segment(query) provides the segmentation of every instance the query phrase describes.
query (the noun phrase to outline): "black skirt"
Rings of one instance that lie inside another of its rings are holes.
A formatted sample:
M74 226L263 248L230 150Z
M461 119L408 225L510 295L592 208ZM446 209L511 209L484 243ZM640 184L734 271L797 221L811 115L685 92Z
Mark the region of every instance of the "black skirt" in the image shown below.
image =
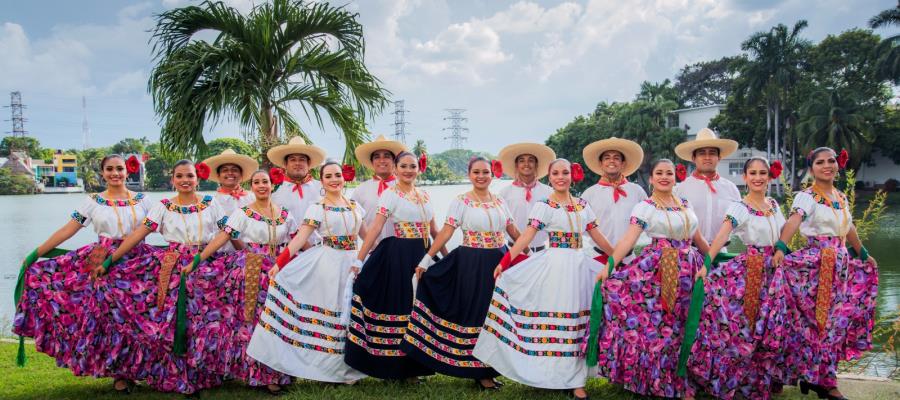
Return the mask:
M345 362L350 366L372 377L383 379L399 379L432 374L430 370L406 356L400 349L409 319L413 299L412 278L415 268L426 252L424 240L390 237L382 240L366 261L354 284L350 323L345 351Z
M438 373L463 378L491 378L499 375L494 369L473 357L472 352L486 317L495 284L493 273L506 249L486 249L460 246L427 270L419 283L410 319L401 349L410 357Z

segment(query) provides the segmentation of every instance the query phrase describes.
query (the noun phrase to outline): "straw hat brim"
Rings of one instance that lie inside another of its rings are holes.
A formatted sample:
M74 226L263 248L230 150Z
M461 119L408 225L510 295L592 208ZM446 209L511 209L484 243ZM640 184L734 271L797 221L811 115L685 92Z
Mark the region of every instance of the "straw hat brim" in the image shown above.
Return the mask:
M676 146L675 153L678 157L686 161L692 161L694 151L703 148L719 148L719 158L724 159L737 150L738 144L736 141L728 139L720 139L709 139L695 140L682 143Z
M311 169L319 166L324 162L326 155L324 150L314 145L302 144L284 144L272 148L267 152L267 156L270 162L274 165L284 168L285 161L285 157L291 154L301 154L306 155L309 159L309 165Z
M221 154L219 155L213 156L203 161L210 169L210 175L208 180L219 183L218 168L223 165L228 164L233 164L239 166L242 172L241 182L246 182L254 172L259 169L259 163L255 160L248 156L239 154Z
M548 146L536 143L516 143L503 148L498 155L498 157L503 167L504 173L509 176L515 178L516 170L516 165L515 161L518 156L525 154L534 155L538 160L535 172L536 179L539 179L547 175L549 165L556 157L556 153Z
M398 154L403 151L408 151L407 147L403 144L397 141L389 140L376 140L376 141L364 143L356 147L354 153L359 164L371 170L374 170L374 166L371 160L371 155L378 150L385 150L389 151L396 156Z
M585 147L583 151L583 158L586 165L590 170L599 175L603 174L602 164L599 159L602 154L607 151L616 151L621 153L625 159L625 167L622 172L623 176L629 176L636 172L640 167L643 161L644 155L643 149L635 142L626 139L616 138L609 138L592 143Z

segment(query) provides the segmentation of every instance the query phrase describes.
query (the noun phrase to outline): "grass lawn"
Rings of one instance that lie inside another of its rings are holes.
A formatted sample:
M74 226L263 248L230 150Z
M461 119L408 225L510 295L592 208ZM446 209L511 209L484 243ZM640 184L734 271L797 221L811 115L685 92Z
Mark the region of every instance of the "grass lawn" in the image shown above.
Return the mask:
M27 345L28 362L25 368L19 368L14 365L16 345L9 343L0 343L0 399L70 399L75 400L130 399L166 399L183 397L169 393L158 393L140 384L131 396L123 397L113 391L111 379L98 379L74 376L66 369L56 367L55 362L48 356L35 352L32 345ZM472 381L433 375L425 384L413 386L387 383L374 379L365 379L352 386L333 387L310 381L300 381L291 386L288 393L279 399L300 399L321 400L340 399L353 400L376 399L455 399L567 399L563 393L531 388L507 381L503 389L496 392L483 392L476 389ZM201 392L202 399L268 399L273 397L237 382L230 382L222 387ZM608 384L600 379L591 379L588 385L588 393L595 399L638 399L642 398ZM778 399L814 399L799 395L795 388L786 388L786 393Z

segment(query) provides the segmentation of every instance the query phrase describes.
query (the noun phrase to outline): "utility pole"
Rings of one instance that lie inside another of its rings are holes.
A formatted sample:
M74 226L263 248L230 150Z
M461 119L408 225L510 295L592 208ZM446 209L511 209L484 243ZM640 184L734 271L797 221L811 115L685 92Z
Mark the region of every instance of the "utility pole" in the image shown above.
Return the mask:
M395 109L393 113L395 118L394 126L395 128L394 139L404 144L407 144L407 136L406 127L409 123L406 121L405 116L409 111L405 109L405 100L398 100L394 102Z
M464 127L462 123L467 122L468 118L461 116L467 109L445 109L450 115L442 119L446 121L450 121L450 126L442 129L444 131L449 130L451 134L443 139L451 139L451 147L454 149L462 149L463 144L467 139L464 133L468 132L468 128Z
M23 117L23 110L28 107L22 103L21 96L21 92L15 91L10 93L10 105L3 107L11 109L11 119L7 120L12 122L12 131L8 131L13 137L25 137L27 133L24 128L24 122L28 121Z

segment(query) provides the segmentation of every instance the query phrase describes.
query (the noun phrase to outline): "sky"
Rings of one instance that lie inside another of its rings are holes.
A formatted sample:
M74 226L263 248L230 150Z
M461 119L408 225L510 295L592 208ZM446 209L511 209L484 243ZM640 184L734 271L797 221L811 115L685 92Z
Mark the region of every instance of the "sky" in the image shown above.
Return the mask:
M359 14L366 40L366 64L391 93L391 100L406 100L408 143L423 138L431 154L450 148L446 108L466 109L468 140L463 147L495 154L505 145L517 141L543 141L576 116L591 112L598 102L633 100L641 82L672 79L685 64L740 54L740 43L755 32L764 31L781 22L791 27L800 18L810 22L802 36L816 42L829 35L865 25L871 16L897 4L892 0L785 0L583 0L579 1L365 0L345 4ZM0 0L0 104L9 105L9 91L21 91L28 134L40 140L44 148L82 148L82 97L86 98L90 146L107 146L127 137L158 139L160 127L147 91L147 79L154 65L149 40L156 13L197 2L185 0L132 0L26 1ZM345 150L339 132L326 123L325 130L299 116L308 134L331 155L339 158ZM367 125L373 134L393 135L393 105ZM207 141L220 137L240 137L240 126L229 120L208 128ZM9 108L0 108L0 132L10 131ZM255 0L224 0L245 13L252 8ZM878 30L878 35L894 34L893 30Z

